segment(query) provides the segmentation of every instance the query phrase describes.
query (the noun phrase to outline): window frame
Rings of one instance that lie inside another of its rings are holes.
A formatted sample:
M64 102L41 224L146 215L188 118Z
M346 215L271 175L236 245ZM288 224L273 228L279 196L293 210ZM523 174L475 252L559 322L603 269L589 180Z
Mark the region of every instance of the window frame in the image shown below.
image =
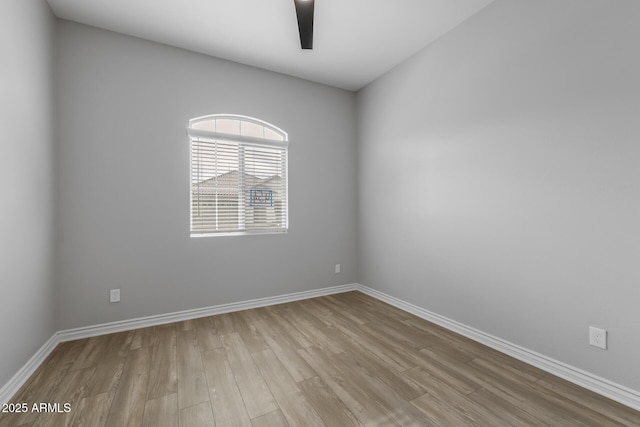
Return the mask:
M189 140L189 187L190 201L189 205L190 233L191 238L222 236L260 235L267 234L287 234L289 227L289 209L288 180L289 176L288 167L288 152L289 142L287 132L268 122L249 116L234 114L211 114L190 119L187 133ZM271 147L282 150L284 163L281 167L284 178L282 217L282 228L246 228L245 204L240 202L240 190L246 190L239 180L238 187L239 192L238 201L238 229L227 231L200 231L194 230L193 199L194 194L193 187L193 141L198 138L219 140L238 144L238 173L241 178L245 171L244 147L258 147L267 148ZM278 135L281 139L262 138L235 133L219 132L200 129L194 129L194 125L203 122L223 119L240 121L240 130L242 121L258 125Z

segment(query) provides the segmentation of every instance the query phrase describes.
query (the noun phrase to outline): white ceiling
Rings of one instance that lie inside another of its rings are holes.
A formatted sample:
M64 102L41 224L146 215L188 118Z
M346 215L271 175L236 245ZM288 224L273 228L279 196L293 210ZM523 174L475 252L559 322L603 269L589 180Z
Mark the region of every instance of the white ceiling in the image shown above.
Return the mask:
M48 0L49 5L58 17L254 66L354 91L360 89L468 18L494 0L315 0L314 50L302 50L300 46L295 9L293 0Z

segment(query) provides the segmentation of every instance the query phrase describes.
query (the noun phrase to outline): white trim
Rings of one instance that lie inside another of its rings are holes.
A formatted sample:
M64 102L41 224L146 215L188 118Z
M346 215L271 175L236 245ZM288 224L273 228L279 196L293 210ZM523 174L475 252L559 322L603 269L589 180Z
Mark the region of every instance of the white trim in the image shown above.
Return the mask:
M634 409L640 410L640 392L588 372L512 343L463 324L392 296L363 285L359 285L358 290L363 293L457 333L538 368Z
M220 314L301 300L352 291L358 291L455 332L506 354L634 409L640 410L640 392L613 382L580 369L509 342L379 291L356 283L251 300L171 313L66 330L56 332L16 374L0 389L0 404L8 402L42 363L55 347L61 342L147 327Z
M266 229L254 230L250 229L246 229L242 231L226 232L203 232L191 233L189 237L193 238L229 236L244 236L267 235L281 235L289 233L287 229L278 229L270 230Z
M272 297L268 297L189 310L108 323L60 331L58 335L60 342L68 341L118 332L176 322L249 309L268 306L323 296L358 290L359 286L355 284L344 285L299 292Z
M289 145L288 140L281 141L263 138L215 132L197 129L188 129L187 132L188 136L192 139L219 140L238 142L247 145L262 147L274 147L286 149Z
M59 343L56 331L44 344L10 380L0 388L0 404L8 403L11 398L15 395L22 386L43 362Z
M268 297L189 310L108 323L59 331L55 333L38 351L0 390L0 404L7 403L19 390L57 345L62 342L91 337L112 333L125 331L214 315L284 303L358 290L361 286L357 284L349 284L293 293L272 297Z

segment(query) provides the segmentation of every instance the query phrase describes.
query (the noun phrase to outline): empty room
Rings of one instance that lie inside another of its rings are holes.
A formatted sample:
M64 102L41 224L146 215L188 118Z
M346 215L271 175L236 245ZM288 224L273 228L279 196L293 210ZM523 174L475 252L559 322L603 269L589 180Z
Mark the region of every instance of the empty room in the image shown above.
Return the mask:
M0 175L0 426L640 426L640 129L640 2L633 0L241 0L1 0L0 5L1 110Z

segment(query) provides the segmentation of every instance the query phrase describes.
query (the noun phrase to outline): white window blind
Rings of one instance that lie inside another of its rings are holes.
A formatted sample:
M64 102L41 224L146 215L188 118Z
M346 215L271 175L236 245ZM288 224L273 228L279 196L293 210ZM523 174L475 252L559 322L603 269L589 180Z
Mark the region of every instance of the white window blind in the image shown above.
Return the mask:
M288 224L287 152L288 148L287 134L273 125L245 116L214 115L191 120L188 131L191 148L191 236L277 232L287 232Z

